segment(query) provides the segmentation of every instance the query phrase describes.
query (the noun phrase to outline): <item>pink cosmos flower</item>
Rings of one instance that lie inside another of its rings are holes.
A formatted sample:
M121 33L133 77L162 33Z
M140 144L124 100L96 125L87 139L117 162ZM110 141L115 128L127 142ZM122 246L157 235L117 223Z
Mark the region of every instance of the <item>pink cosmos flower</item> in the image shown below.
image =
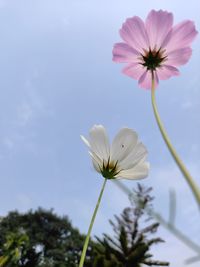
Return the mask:
M165 11L160 10L158 11L152 10L148 15L144 23L140 18L136 16L127 19L120 30L120 35L124 42L115 44L113 50L113 61L120 63L127 63L126 67L123 69L123 73L138 81L140 87L150 89L152 81L152 73L155 78L155 86L157 86L159 79L164 80L170 78L170 77L179 75L178 67L187 63L192 53L190 46L197 33L193 22L189 20L186 20L174 26L173 25L173 14Z

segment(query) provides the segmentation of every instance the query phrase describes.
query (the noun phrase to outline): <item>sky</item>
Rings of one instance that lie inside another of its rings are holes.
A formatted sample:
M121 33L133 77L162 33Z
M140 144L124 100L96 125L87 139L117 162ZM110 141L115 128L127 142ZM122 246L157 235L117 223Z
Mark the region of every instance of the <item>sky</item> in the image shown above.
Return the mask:
M0 214L5 216L9 211L17 209L22 212L39 207L52 208L60 215L68 215L74 225L86 234L90 220L103 180L93 169L87 150L80 138L80 134L87 136L90 128L95 124L104 124L111 140L119 129L125 126L136 130L141 140L147 147L149 153L148 158L151 165L150 176L141 182L153 188L155 210L167 219L169 208L169 189L175 190L177 201L176 224L179 229L200 245L199 211L191 192L165 146L161 137L152 112L150 92L139 88L137 82L121 74L122 65L112 63L112 50L114 43L121 41L118 32L126 18L138 15L144 20L151 9L173 11L175 23L188 19L193 20L198 31L200 31L200 2L193 0L183 2L182 0L154 0L148 1L112 0L108 1L88 0L0 0L0 149L0 201L1 205ZM200 75L200 36L193 43L193 54L188 64L180 68L181 75L161 82L156 94L159 111L172 142L196 181L200 186ZM93 230L93 235L111 231L108 220L115 214L119 214L129 203L127 196L114 183L108 182ZM184 261L195 254L161 226L159 234L166 242L155 248L154 252L157 259L170 260L171 266L184 267ZM123 181L130 189L136 187L137 181ZM199 261L190 266L199 267Z

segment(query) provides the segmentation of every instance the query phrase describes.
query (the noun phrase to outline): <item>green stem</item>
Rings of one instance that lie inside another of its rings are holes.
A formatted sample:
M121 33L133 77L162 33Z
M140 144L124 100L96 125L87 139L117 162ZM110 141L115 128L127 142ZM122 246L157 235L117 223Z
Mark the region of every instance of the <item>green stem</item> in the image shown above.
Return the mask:
M196 184L192 177L188 171L179 157L171 143L169 138L165 130L159 115L156 104L155 97L155 84L154 75L152 72L152 88L151 92L152 100L152 104L154 112L155 117L159 128L163 138L171 154L178 166L180 170L185 178L191 189L194 195L199 206L200 206L200 189Z
M103 184L98 200L92 217L88 231L85 241L82 252L81 257L79 264L79 267L83 267L84 262L89 241L91 232L95 219L97 213L101 200L103 194L107 179L105 177Z

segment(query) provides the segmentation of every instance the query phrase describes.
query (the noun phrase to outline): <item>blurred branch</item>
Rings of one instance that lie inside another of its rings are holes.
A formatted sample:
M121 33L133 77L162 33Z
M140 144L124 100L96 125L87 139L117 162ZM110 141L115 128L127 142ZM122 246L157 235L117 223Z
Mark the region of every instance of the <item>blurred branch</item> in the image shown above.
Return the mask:
M190 264L194 263L198 261L200 261L200 256L198 255L199 256L195 256L190 258L185 261L186 264Z
M200 257L200 246L197 244L184 234L177 228L169 223L167 223L161 215L157 213L154 213L154 215L160 223L174 235L181 241L189 247L194 251L198 253Z
M196 261L200 260L200 245L199 245L193 241L178 229L174 224L175 220L176 203L175 192L171 191L170 196L170 205L169 222L168 222L158 213L149 208L145 211L155 218L169 231L177 238L188 247L197 253L198 255L194 257L187 260L186 259L186 263L192 263ZM117 181L119 180L113 182L127 195L131 198L136 199L136 197L132 191L125 185L120 181ZM173 206L174 203L174 208Z
M171 225L175 225L176 209L176 195L175 190L171 189L169 192L169 224Z

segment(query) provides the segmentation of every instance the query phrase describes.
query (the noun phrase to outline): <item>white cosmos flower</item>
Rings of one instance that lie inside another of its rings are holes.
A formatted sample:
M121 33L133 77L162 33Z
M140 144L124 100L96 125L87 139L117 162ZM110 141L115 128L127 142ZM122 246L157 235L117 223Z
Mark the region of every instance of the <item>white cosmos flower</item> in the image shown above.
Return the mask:
M127 128L122 128L115 137L111 145L109 143L108 137L105 128L101 125L95 125L90 129L88 141L84 136L80 137L89 148L89 154L91 155L93 164L96 171L102 174L102 176L108 179L120 178L133 179L139 179L144 178L148 175L149 169L149 164L146 160L147 154L147 149L142 143L138 141L138 137L136 132L131 129Z

